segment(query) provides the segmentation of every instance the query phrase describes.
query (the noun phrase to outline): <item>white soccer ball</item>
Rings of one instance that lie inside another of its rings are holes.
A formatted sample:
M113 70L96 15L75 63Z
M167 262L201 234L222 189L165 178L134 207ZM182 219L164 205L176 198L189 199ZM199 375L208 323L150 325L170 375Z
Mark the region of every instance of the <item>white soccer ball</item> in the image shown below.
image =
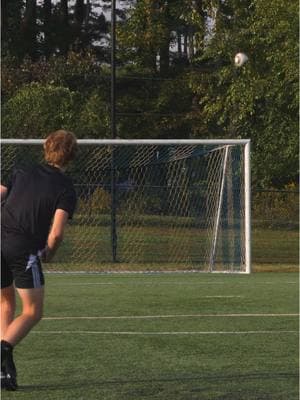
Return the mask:
M240 67L244 65L248 60L248 56L244 53L240 53L242 52L235 54L234 62L236 67Z

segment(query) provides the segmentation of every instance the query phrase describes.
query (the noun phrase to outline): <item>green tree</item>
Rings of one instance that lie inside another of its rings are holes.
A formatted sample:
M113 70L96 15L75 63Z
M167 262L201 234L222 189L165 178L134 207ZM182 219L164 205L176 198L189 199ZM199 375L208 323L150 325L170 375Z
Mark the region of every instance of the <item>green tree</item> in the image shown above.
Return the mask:
M218 138L250 138L252 142L253 182L255 186L271 186L282 187L296 180L298 164L298 4L293 0L287 3L280 0L187 0L162 1L137 0L136 2L122 1L122 5L131 5L128 9L118 10L117 55L117 120L118 136L125 138L169 138L173 137ZM109 25L106 18L110 0L73 1L12 1L2 0L3 47L2 76L2 134L17 137L26 137L43 134L46 127L66 126L79 131L82 137L105 137L109 135L110 111ZM234 68L233 57L239 51L247 52L250 61L241 69ZM23 36L25 19L28 26L27 34Z
M1 4L2 17L2 55L16 57L16 61L22 62L24 58L29 57L34 61L45 57L48 59L53 55L60 55L67 56L68 52L73 51L80 52L93 49L97 50L98 56L102 58L107 57L107 49L102 43L108 32L109 28L106 18L103 12L99 12L99 2L95 0L68 2L67 0L56 1L48 0L39 1L35 0L3 0Z
M24 86L12 97L7 101L3 107L2 130L2 137L37 138L44 137L46 133L62 128L74 130L76 126L77 104L78 94L72 92L66 88L34 83Z
M118 34L118 40L121 47L120 51L124 53L128 57L138 65L147 68L153 72L159 70L162 75L168 74L170 65L172 64L173 58L184 57L193 57L195 51L202 51L204 46L204 38L207 28L207 13L206 9L208 1L204 0L164 1L138 0L134 8L131 9L125 21L120 26ZM182 52L182 37L184 37L184 47ZM173 50L177 47L177 51Z
M103 93L97 89L87 98L83 104L76 123L76 134L81 138L92 138L90 137L99 138L110 138L110 120L109 105L107 101L102 97Z
M192 116L203 122L201 126L194 125L194 136L200 136L247 137L252 139L253 158L252 159L254 185L281 187L296 179L297 172L298 132L298 75L297 58L298 50L298 7L295 1L284 3L279 0L271 0L267 2L260 0L249 2L247 8L244 1L228 0L219 3L212 33L204 56L216 59L232 60L235 53L242 50L248 54L250 61L244 68L236 69L231 65L206 73L196 72L191 75L191 84L197 99Z

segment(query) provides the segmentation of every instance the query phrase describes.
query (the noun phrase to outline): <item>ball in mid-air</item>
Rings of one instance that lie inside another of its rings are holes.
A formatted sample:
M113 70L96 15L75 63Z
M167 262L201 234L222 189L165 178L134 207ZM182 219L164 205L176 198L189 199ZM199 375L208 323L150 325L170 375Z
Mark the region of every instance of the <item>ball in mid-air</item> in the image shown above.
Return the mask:
M244 53L240 52L235 55L234 62L236 67L240 67L244 65L248 60L248 56Z

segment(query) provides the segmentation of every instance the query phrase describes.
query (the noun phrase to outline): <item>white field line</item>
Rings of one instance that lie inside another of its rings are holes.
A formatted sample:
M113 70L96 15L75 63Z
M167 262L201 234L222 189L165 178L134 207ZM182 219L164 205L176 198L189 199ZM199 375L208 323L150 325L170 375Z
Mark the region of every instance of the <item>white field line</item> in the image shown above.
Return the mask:
M123 278L127 278L135 276L149 277L154 276L183 275L187 276L196 275L200 276L203 275L210 275L213 273L208 271L190 270L185 270L159 271L155 270L151 271L132 271L128 270L122 271L87 271L83 270L73 271L46 270L45 270L44 273L50 275L63 275L70 276L74 275L83 276L102 276ZM220 277L221 275L236 276L240 275L245 276L246 281L245 283L249 284L247 279L250 275L243 271L218 272L214 271L213 274ZM255 284L278 284L271 281L269 282L258 282ZM214 284L222 284L228 282L208 282ZM298 282L283 282L278 283L298 284Z
M47 334L45 335L54 334L59 335L63 334L92 335L137 335L141 336L154 335L247 335L258 334L262 335L279 334L296 334L299 332L295 330L290 330L286 331L282 330L270 331L183 331L179 332L173 331L150 332L142 331L138 332L132 331L92 331L72 330L48 331L37 331L33 330L32 333L41 334Z
M204 296L199 296L199 298L222 298L220 299L227 298L243 298L246 296L238 295L202 295ZM112 283L100 283L97 285L112 285ZM85 285L93 285L95 284L89 283Z
M246 296L234 295L228 295L230 296L222 295L212 295L208 296L198 296L206 299L227 299L242 298Z
M62 286L75 286L92 285L115 285L115 283L110 283L112 282L107 283L103 282L77 282L79 283L73 282L75 283L71 282L71 283L66 282L66 283L59 284Z
M145 286L147 285L151 286L162 285L180 285L184 286L195 285L218 285L231 284L235 283L231 281L201 282L186 282L182 281L178 282L158 282L154 281L148 282L136 282L132 281L128 282L122 281L124 282L64 282L59 284L63 286L68 285L72 286L97 285L141 285ZM255 284L271 285L278 284L275 282L258 282ZM288 282L278 282L281 284L298 284L298 282L286 281ZM244 284L249 285L249 282L238 282L237 285Z
M210 317L208 318L229 317L264 317L262 318L269 317L299 317L300 314L296 313L292 313L290 314L183 314L161 315L127 316L64 316L44 317L43 320L112 320L117 319L115 320L122 319L154 319L175 318L203 318Z

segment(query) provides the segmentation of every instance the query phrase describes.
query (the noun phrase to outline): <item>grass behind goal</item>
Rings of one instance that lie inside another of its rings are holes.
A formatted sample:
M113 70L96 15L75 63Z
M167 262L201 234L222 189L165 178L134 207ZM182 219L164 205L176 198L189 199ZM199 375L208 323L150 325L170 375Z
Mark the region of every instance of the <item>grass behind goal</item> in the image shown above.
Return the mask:
M75 399L112 400L297 400L298 394L298 275L294 273L283 274L263 273L248 275L177 274L142 275L114 274L46 275L47 293L44 319L15 350L20 390L15 393L2 393L2 399L7 400L39 398L45 400L71 400Z
M163 259L164 253L167 247L171 245L175 247L180 244L180 238L173 237L171 231L166 227L155 226L144 228L139 231L144 239L144 245L143 252L145 261L142 263L137 262L125 263L120 262L115 264L111 262L110 227L105 225L100 228L91 226L85 228L85 232L89 239L84 243L85 251L90 253L89 260L84 265L80 259L78 263L74 257L74 243L76 244L78 252L82 248L81 233L76 227L68 226L68 230L74 229L73 233L66 235L64 242L59 250L58 257L60 263L45 264L44 268L50 271L64 272L69 271L84 271L88 272L97 271L163 271L194 270L201 271L201 264L198 263L189 265L169 262L153 263L156 255L159 259ZM257 227L253 229L252 251L253 257L253 271L298 271L299 251L299 234L298 230L285 230L281 229ZM198 251L205 245L205 230L188 229L185 234L189 239L188 244L189 251L193 252L196 247ZM73 241L68 241L71 235ZM120 247L125 245L120 241ZM206 265L202 265L203 270Z

